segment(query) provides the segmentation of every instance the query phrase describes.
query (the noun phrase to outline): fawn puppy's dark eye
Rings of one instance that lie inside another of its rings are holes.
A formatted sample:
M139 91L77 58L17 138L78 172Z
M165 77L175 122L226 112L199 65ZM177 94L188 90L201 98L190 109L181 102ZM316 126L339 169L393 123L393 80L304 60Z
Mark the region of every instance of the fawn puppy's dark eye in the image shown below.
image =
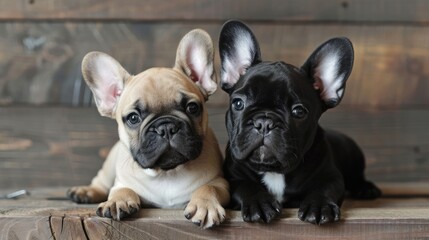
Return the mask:
M131 127L135 126L142 122L142 120L139 114L135 112L134 112L127 115L126 120L127 124Z
M188 114L195 115L199 114L200 110L200 106L196 103L195 102L191 102L189 103L188 103L186 107L186 111Z

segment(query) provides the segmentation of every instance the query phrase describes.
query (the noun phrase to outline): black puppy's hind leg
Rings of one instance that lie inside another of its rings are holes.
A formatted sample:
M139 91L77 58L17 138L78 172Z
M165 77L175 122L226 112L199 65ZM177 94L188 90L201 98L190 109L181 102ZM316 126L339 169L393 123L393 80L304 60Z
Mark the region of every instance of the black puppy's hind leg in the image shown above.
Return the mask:
M348 165L343 173L345 184L346 191L348 191L351 197L357 199L369 199L367 200L374 199L380 197L382 193L380 189L373 183L365 179L364 171L365 169L365 159L363 154L361 150L356 146L356 148L353 155L350 160Z

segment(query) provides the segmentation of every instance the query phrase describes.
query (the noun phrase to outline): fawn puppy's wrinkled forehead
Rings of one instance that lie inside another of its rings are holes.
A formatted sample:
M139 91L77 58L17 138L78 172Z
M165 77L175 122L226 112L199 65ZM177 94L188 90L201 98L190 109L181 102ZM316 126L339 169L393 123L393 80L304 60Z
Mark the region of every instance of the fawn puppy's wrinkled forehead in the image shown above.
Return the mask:
M152 68L130 78L127 84L127 88L123 91L123 96L118 105L119 109L123 109L124 112L128 109L138 107L152 113L161 113L167 109L165 108L181 108L191 101L200 104L204 102L204 97L194 83L182 73L174 69L166 68Z

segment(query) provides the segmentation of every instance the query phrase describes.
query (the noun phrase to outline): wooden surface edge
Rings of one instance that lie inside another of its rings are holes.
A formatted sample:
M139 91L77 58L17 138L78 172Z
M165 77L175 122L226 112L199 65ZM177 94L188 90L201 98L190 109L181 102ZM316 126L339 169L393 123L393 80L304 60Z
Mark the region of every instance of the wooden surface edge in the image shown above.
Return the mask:
M365 207L367 208L358 207L342 208L342 222L356 222L372 220L376 221L381 220L388 220L392 221L399 220L420 220L429 221L429 202L427 207L407 207L403 208L393 207L383 207L377 208ZM31 208L13 209L6 210L0 207L0 218L22 218L45 217L74 217L91 219L95 218L109 220L104 218L98 217L95 213L97 204L92 206L82 207ZM124 222L131 221L140 221L144 222L151 221L183 221L188 222L183 215L183 210L171 209L163 209L150 208L140 210L137 214L123 220ZM297 218L298 208L293 208L289 209L283 209L281 216L276 220L283 223L290 223L297 224L304 223ZM226 210L226 222L243 222L240 211L230 210Z
M76 208L72 210L67 208L61 209L50 209L38 210L29 215L25 214L18 215L11 212L4 214L0 214L0 221L1 239L123 239L250 239L266 239L268 234L272 240L287 237L302 239L310 238L314 239L330 237L339 238L358 239L362 237L377 237L375 239L397 239L413 237L424 237L429 236L429 208L396 209L398 208L382 209L361 208L355 209L343 209L343 217L340 222L318 226L303 222L296 217L297 209L287 209L283 210L282 216L269 224L255 223L247 223L243 221L238 211L227 211L227 219L219 226L206 230L202 229L185 219L182 210L143 209L135 217L120 221L115 221L95 216L91 213L93 209L83 208ZM31 212L35 210L27 209Z
M269 224L244 222L239 211L227 210L226 219L220 226L205 230L193 224L185 218L181 209L155 209L149 208L140 210L136 215L121 221L116 221L96 216L95 211L98 204L77 204L63 198L67 188L42 188L31 190L31 195L12 200L0 200L0 239L173 239L267 239L267 235L271 239L363 239L398 239L423 238L429 236L429 189L425 182L419 183L382 183L378 184L385 193L384 197L375 200L365 201L346 199L342 207L342 217L340 222L318 226L300 221L297 217L297 209L283 209L281 216ZM2 195L7 190L0 190Z

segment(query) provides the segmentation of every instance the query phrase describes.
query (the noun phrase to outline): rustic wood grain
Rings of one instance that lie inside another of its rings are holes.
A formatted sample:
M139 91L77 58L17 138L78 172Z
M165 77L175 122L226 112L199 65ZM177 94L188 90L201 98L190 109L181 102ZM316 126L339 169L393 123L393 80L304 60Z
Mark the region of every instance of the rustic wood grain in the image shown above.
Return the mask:
M8 109L0 108L0 146L4 146L0 153L0 188L11 186L31 187L36 186L69 186L72 181L81 184L87 184L105 159L98 152L105 147L111 147L118 139L115 121L107 118L100 117L96 109L89 109L83 110L71 108L22 108L17 107ZM29 143L25 146L9 144L11 139L15 142L19 141ZM10 147L5 149L6 145Z
M216 46L221 23L175 22L140 22L134 23L100 22L94 23L82 22L42 23L0 23L0 52L0 104L24 103L29 104L62 104L76 106L91 106L91 93L82 80L80 69L81 60L86 53L94 50L107 52L119 60L129 72L135 74L145 69L156 66L172 66L178 42L184 34L194 28L202 28L207 30L213 38ZM363 106L374 108L395 107L429 107L429 96L426 92L429 88L429 70L423 66L429 65L429 27L425 25L377 25L355 24L315 24L256 22L249 24L260 41L262 55L265 60L281 60L300 66L317 46L328 39L337 36L347 36L353 41L355 50L355 63L353 72L348 81L345 95L342 105ZM215 106L225 106L228 102L228 97L220 88L208 103ZM216 51L216 69L219 74L219 57Z
M95 108L25 107L2 107L0 112L0 188L26 188L48 186L68 186L88 184L102 164L109 148L118 140L116 123L111 119L100 117ZM367 166L366 173L369 179L381 182L410 181L429 181L429 161L429 111L424 109L382 110L377 111L362 109L341 107L328 111L322 116L321 123L324 127L341 131L352 137L362 148L367 158ZM228 139L225 128L224 121L225 108L218 108L210 107L209 112L209 122L218 138L223 151Z
M49 217L47 216L20 217L15 218L11 218L0 216L0 224L1 228L0 237L2 239L47 239L51 238L52 234L49 225Z
M392 183L380 183L376 184L382 189L383 189L383 196L388 197L399 197L403 196L414 197L425 197L425 198L429 197L429 184L426 183L428 182L396 182Z
M365 153L367 161L367 174L372 179L380 181L407 181L407 175L415 180L420 179L427 179L429 170L427 165L429 158L429 133L427 123L429 119L429 115L425 114L426 110L411 110L407 109L399 110L395 110L373 111L365 109L361 109L340 108L325 113L322 117L321 122L324 127L341 131L349 135L361 146Z
M34 190L32 195L15 200L0 200L0 238L5 239L149 239L283 239L324 239L328 238L341 239L397 239L424 238L429 236L429 202L427 198L383 198L372 201L359 201L347 199L342 207L342 219L339 223L317 226L301 222L297 217L297 209L283 209L281 216L271 224L250 224L242 221L240 212L227 210L226 220L221 226L208 230L201 229L194 225L184 218L182 210L154 209L142 209L135 216L119 222L97 217L95 213L96 204L90 205L78 205L67 200L41 200L45 198L54 198L59 197L67 190L63 188L43 188ZM412 195L424 193L429 195L429 187L419 184L386 184L381 185L383 190L387 188L400 195L404 188L414 186L415 192L407 190ZM30 202L44 202L52 203L39 206L27 204Z
M152 21L159 20L178 20L221 21L232 18L263 21L331 21L388 22L412 22L427 23L429 19L426 11L429 5L425 0L410 0L406 1L394 0L374 0L350 1L326 0L322 2L315 0L278 0L252 1L238 0L234 1L222 0L181 0L172 2L166 1L146 0L142 1L136 0L127 1L125 5L122 1L108 0L77 0L73 1L61 0L35 0L17 1L8 0L0 2L0 20L140 20Z

